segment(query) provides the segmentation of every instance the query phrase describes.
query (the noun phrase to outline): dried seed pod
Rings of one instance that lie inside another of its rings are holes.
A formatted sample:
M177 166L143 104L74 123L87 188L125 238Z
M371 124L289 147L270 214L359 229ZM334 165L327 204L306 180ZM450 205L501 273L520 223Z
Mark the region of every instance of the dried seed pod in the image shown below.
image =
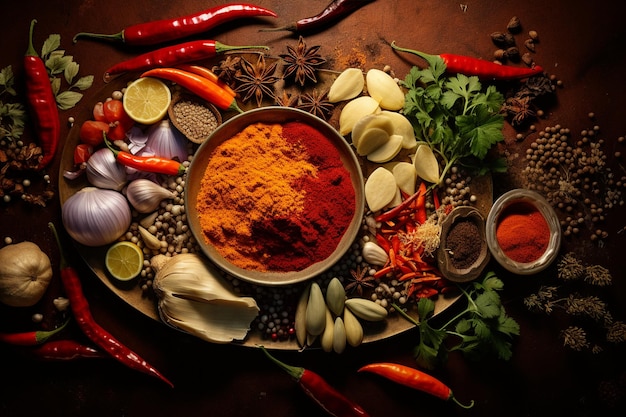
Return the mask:
M496 46L503 47L509 46L511 45L510 40L510 34L507 34L503 32L496 31L496 32L491 33L490 38L491 36L492 41Z
M528 34L529 36L535 43L538 42L539 39L538 34L535 30L530 30Z
M494 51L494 58L499 61L506 61L507 57L507 52L503 49L498 49Z
M525 46L529 51L534 52L535 52L535 43L532 39L528 38L524 43Z
M528 53L524 53L521 58L522 60L527 66L532 67L534 63L534 61L531 54L527 52Z
M507 25L507 30L511 33L519 33L521 29L521 23L520 19L516 16L513 16Z
M516 47L511 47L506 50L507 56L507 57L513 61L518 61L520 58L520 53L518 48Z

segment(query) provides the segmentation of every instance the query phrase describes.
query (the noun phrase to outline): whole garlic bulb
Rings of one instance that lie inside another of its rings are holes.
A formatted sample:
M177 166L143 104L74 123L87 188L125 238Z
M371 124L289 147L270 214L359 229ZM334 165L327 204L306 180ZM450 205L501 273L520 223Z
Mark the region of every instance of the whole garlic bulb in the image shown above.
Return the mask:
M227 343L245 338L250 329L250 325L260 311L254 298L239 296L227 287L227 283L218 271L204 258L196 254L184 253L175 256L163 263L158 262L162 257L156 256L151 264L157 272L153 282L153 286L158 298L158 309L161 319L170 326L187 332L207 341L215 343Z
M149 213L157 209L162 201L165 199L171 199L175 197L173 192L146 178L139 178L130 182L127 187L125 193L128 200L135 209L141 213Z
M127 201L123 195L116 191L94 187L85 187L67 199L62 208L62 221L69 235L81 244L94 247L109 244L116 240L127 231L131 223L131 212Z
M102 148L92 154L87 163L86 172L87 178L90 184L96 187L118 191L122 190L127 181L127 176L125 167L118 163L113 153L107 148Z

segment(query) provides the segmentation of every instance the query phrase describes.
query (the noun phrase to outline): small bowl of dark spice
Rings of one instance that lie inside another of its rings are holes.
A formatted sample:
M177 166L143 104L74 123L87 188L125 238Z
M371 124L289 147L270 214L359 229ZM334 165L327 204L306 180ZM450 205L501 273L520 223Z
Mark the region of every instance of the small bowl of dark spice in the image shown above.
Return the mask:
M494 258L505 268L511 272L522 275L530 275L541 271L548 267L557 257L561 242L561 228L559 220L553 208L544 197L537 193L526 189L514 189L503 194L495 202L487 218L486 229L488 246Z
M484 218L476 208L465 206L459 206L454 209L445 219L442 223L441 240L437 255L440 272L448 279L455 282L468 282L479 277L490 259L490 255L487 244Z
M222 118L220 112L216 107L196 96L186 94L176 93L172 99L170 106L168 109L168 115L173 125L193 143L200 144L206 140L222 123Z

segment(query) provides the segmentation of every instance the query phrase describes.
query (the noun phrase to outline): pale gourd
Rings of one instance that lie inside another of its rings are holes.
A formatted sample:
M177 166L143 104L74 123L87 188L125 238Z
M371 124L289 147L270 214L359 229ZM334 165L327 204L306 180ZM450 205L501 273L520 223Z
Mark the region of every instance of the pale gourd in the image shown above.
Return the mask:
M30 307L40 301L48 287L53 275L50 259L34 242L25 241L16 244L12 244L0 249L0 302L13 307Z

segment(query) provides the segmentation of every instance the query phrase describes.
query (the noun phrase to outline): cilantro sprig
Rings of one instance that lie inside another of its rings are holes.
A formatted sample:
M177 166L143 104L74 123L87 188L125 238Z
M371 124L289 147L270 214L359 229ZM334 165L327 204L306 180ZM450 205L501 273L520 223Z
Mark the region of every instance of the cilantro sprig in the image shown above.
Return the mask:
M498 293L504 286L503 282L492 272L488 272L481 281L475 281L469 284L467 288L459 287L466 302L466 308L441 326L431 325L434 315L434 302L427 298L420 299L417 306L419 321L410 316L399 307L394 306L398 313L418 327L419 331L419 342L414 351L414 356L418 365L431 370L440 362L445 361L449 352L460 351L469 358L478 359L490 354L504 360L509 360L512 355L512 337L520 334L519 324L512 318L507 315Z
M504 117L500 112L505 97L492 85L483 86L477 76L467 76L463 74L447 75L445 62L439 56L429 56L427 68L412 67L402 83L408 90L405 99L404 113L411 121L416 132L416 136L425 142L442 158L444 167L441 172L440 182L444 179L448 171L453 165L460 163L477 168L484 174L487 170L498 171L506 170L501 160L491 165L485 159L492 146L504 139L503 133Z
M0 70L0 98L7 95L10 99L4 101L0 100L0 139L7 139L11 141L18 140L23 134L26 117L26 113L24 105L18 102L14 102L17 93L14 88L15 78L12 69L10 65Z

